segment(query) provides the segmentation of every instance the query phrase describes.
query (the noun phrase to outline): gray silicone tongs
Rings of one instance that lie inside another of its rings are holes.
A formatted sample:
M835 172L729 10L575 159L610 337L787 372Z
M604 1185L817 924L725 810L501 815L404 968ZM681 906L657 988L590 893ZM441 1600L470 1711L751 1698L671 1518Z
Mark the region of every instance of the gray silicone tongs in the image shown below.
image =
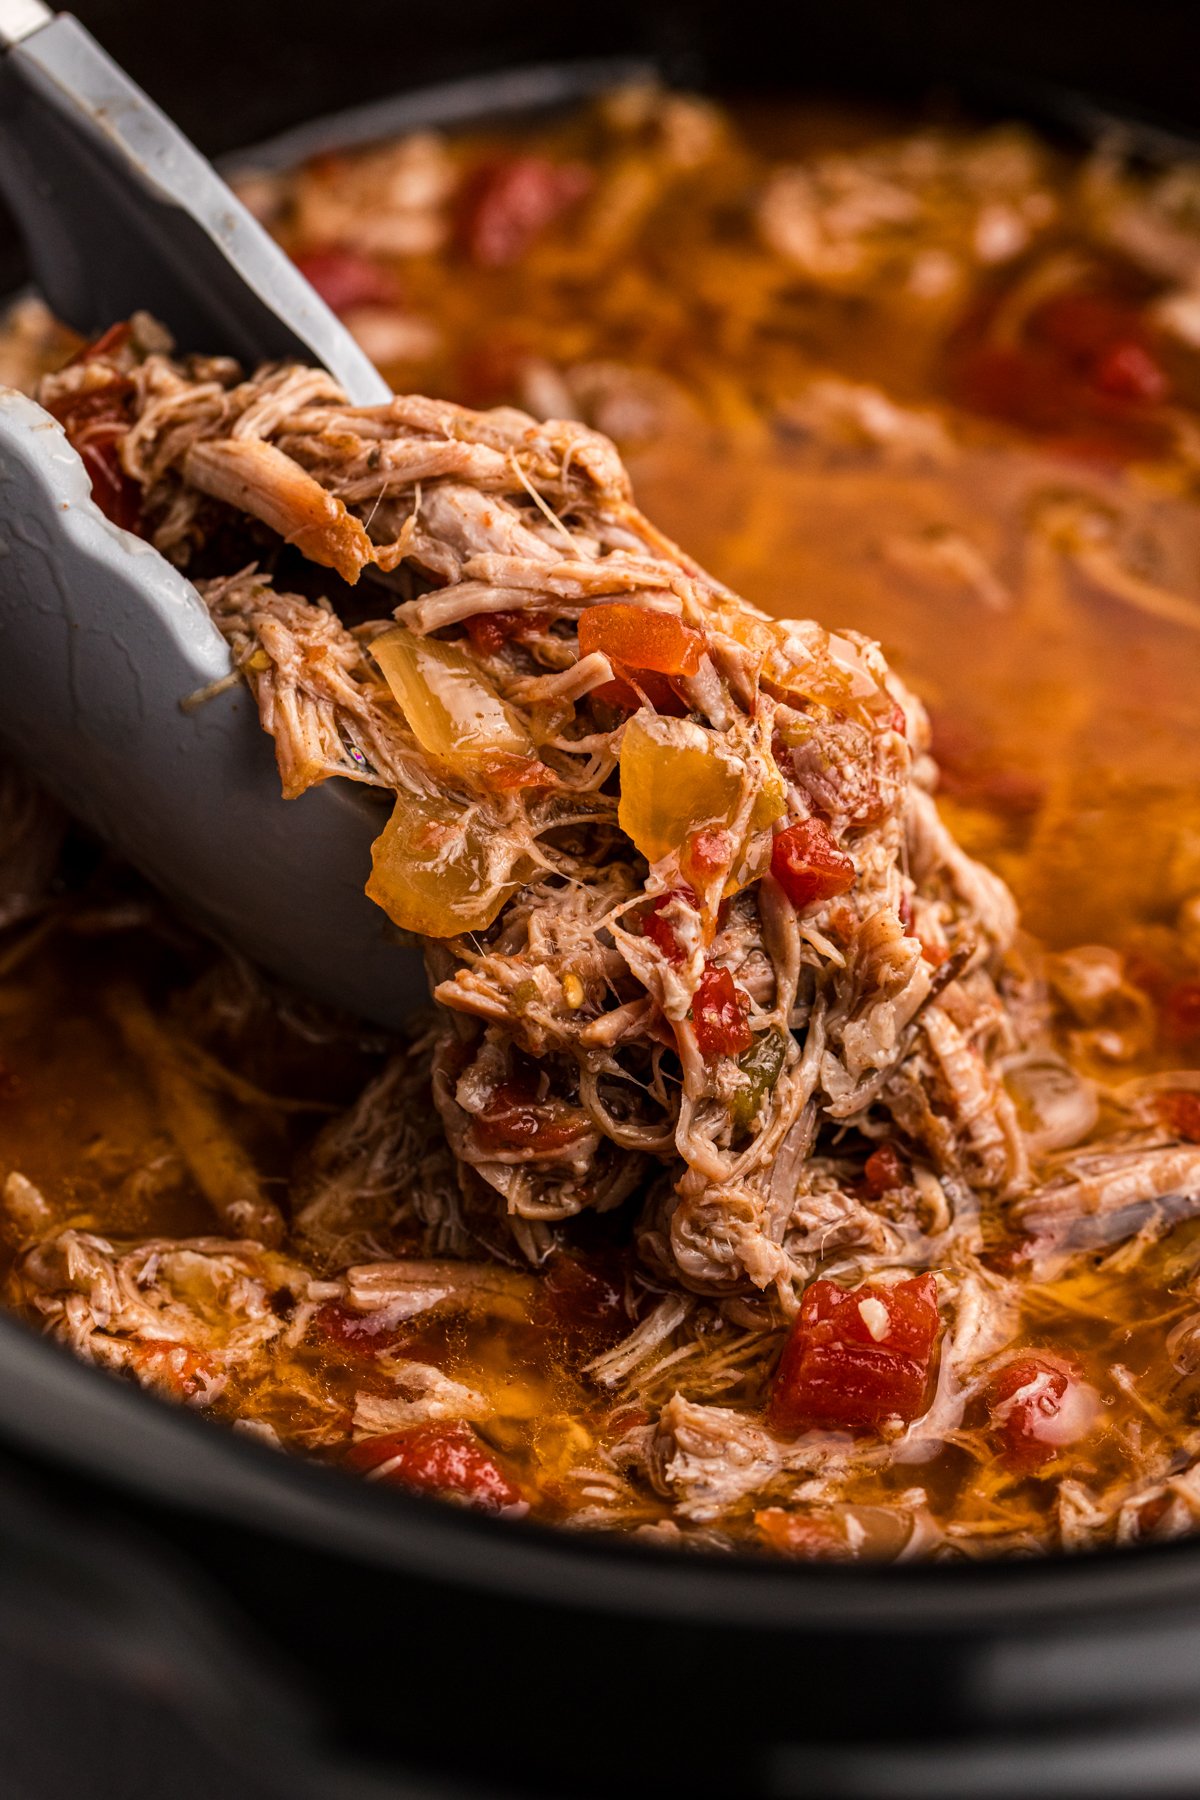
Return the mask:
M187 710L181 703L229 673L230 653L191 584L148 544L110 524L93 504L85 468L56 423L31 400L0 387L0 740L74 813L217 935L309 993L389 1026L401 1022L425 990L418 956L395 940L382 913L363 895L371 842L385 816L365 793L343 782L329 782L286 804L250 695L238 686ZM89 338L141 308L164 321L181 349L233 354L245 363L292 357L325 365L357 404L385 401L390 391L354 341L203 158L72 17L52 14L37 0L0 0L0 185L22 228L37 283L55 314Z

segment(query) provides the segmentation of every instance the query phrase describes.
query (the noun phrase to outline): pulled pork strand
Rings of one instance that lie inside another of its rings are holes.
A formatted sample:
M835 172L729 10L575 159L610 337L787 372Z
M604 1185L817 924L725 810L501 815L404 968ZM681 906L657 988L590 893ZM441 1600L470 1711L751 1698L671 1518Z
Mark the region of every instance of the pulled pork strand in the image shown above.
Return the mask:
M140 487L142 530L185 568L213 528L243 514L352 583L373 566L399 587L394 617L349 628L332 605L278 590L256 565L201 586L274 739L286 794L337 774L395 793L368 890L398 925L421 935L442 1020L433 1091L476 1207L480 1179L525 1256L545 1256L556 1220L622 1203L657 1163L673 1180L654 1200L640 1241L665 1274L702 1293L776 1289L787 1315L831 1244L875 1254L898 1249L905 1234L862 1203L850 1180L817 1178L811 1157L826 1120L876 1139L898 1128L917 1145L929 1180L997 1199L1028 1179L1019 1137L990 1058L1010 1050L997 984L1016 918L1003 886L964 855L935 816L926 716L866 638L763 615L707 575L638 512L614 446L584 426L401 395L384 406L354 408L320 370L268 366L248 379L227 359L174 360L137 329L44 383L43 399L68 420L74 388L120 382L128 412L119 466Z

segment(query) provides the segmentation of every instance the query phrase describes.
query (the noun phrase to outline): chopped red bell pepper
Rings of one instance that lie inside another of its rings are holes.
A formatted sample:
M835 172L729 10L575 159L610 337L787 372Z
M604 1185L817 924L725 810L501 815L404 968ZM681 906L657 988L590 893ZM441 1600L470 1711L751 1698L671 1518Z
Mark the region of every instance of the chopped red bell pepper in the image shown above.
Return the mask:
M921 1412L928 1384L931 1360L939 1325L936 1281L929 1273L889 1285L866 1285L848 1291L822 1279L807 1288L773 1381L768 1417L774 1428L788 1433L820 1426L855 1431L877 1429L890 1419L911 1420Z
M774 837L770 870L798 911L846 892L853 886L857 874L852 859L839 849L828 827L819 819L809 819L790 826Z
M477 266L498 268L514 263L524 255L544 229L584 195L592 184L592 174L580 164L557 164L537 155L493 159L480 165L468 177L459 195L456 236L463 251Z
M498 1511L521 1502L521 1492L469 1425L457 1421L431 1423L366 1439L350 1448L346 1458L347 1466L374 1479L418 1491L462 1500L484 1511Z
M627 602L597 604L585 610L579 618L578 633L580 656L601 653L614 663L635 671L646 671L668 676L694 676L699 670L705 650L704 636L673 615Z
M748 998L737 987L728 968L709 965L702 976L693 999L692 1018L698 1047L706 1061L714 1061L722 1057L736 1057L748 1050L753 1042L753 1033L747 1020Z
M1200 1143L1200 1092L1185 1090L1170 1090L1157 1095L1156 1110L1160 1118L1172 1133L1189 1142Z
M401 302L402 289L394 273L362 252L343 247L327 247L301 252L294 257L296 266L334 313L342 314L356 307L368 305L395 306Z
M1004 1365L991 1380L987 1396L991 1429L1001 1444L1006 1460L1018 1468L1035 1468L1086 1434L1098 1417L1097 1397L1070 1362L1051 1354L1040 1352L1020 1357Z

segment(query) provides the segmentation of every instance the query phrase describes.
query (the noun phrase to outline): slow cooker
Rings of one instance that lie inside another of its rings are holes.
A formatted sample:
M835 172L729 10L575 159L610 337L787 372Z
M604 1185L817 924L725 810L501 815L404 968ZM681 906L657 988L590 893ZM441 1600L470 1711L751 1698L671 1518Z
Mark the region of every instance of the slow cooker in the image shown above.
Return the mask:
M1200 1794L1200 1542L1067 1560L878 1568L798 1565L669 1553L649 1546L496 1521L369 1486L279 1455L85 1367L0 1318L0 1792L14 1800L236 1800L550 1796L917 1800ZM557 104L637 66L720 92L831 93L919 103L932 94L972 110L1019 112L1071 134L1114 116L1155 137L1199 126L1200 11L1189 5L1012 1L1002 10L951 0L847 0L826 9L615 2L586 12L538 2L510 10L469 0L438 10L359 0L334 8L220 0L168 12L137 0L95 0L78 11L97 37L210 154L270 141L260 155L280 163L317 145ZM20 252L10 231L0 247L0 291L21 281Z

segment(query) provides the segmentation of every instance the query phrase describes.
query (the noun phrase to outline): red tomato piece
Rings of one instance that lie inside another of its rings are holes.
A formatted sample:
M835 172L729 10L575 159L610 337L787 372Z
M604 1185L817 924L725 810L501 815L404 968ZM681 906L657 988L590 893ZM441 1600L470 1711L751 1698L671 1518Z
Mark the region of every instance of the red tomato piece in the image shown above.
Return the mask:
M207 1388L215 1373L214 1365L206 1354L181 1344L143 1342L136 1345L132 1352L131 1363L139 1381L179 1399L189 1399Z
M734 841L730 833L717 828L704 828L688 834L682 860L689 873L693 873L701 883L728 867L734 850Z
M703 974L693 999L692 1020L699 1049L706 1061L739 1056L752 1046L753 1034L747 1019L748 999L737 987L728 969L710 965Z
M675 900L682 900L693 908L697 906L697 897L691 888L683 887L669 890L652 900L642 912L640 919L642 935L651 939L662 955L673 964L678 965L683 962L685 953L668 921L660 916L665 908Z
M431 1423L366 1439L350 1448L346 1458L348 1466L370 1478L422 1492L461 1500L484 1511L498 1511L521 1502L521 1492L469 1425L457 1421Z
M1052 346L1099 391L1119 400L1150 405L1166 398L1168 383L1150 349L1142 319L1136 308L1094 292L1063 293L1044 302L1033 314L1029 323L1030 335Z
M1115 398L1141 404L1154 404L1167 398L1168 385L1165 375L1148 350L1134 340L1113 344L1097 362L1091 377L1098 389Z
M534 787L557 786L558 778L550 768L533 756L497 755L483 759L478 770L489 787L496 791L505 792Z
M1156 1110L1163 1123L1177 1136L1187 1141L1200 1143L1200 1092L1184 1090L1172 1090L1160 1094L1156 1101Z
M873 1198L906 1185L910 1175L909 1165L893 1143L885 1142L868 1157L865 1166L865 1174L868 1190Z
M332 1301L322 1304L313 1315L310 1328L320 1336L337 1345L339 1349L370 1357L394 1347L397 1330L381 1311L362 1313L340 1303Z
M987 1393L991 1429L1000 1441L1006 1460L1019 1467L1034 1468L1084 1436L1095 1424L1098 1414L1098 1397L1072 1364L1052 1354L1037 1352L1005 1364L992 1379Z
M630 680L620 676L591 690L589 697L629 714L648 704L654 711L665 716L684 717L689 710L687 702L677 694L669 679L652 672L639 671Z
M340 247L330 247L301 252L294 257L296 266L331 309L338 315L362 305L397 305L401 299L400 284L393 273L376 261L356 250Z
M1161 1002L1162 1019L1164 1034L1170 1042L1180 1045L1187 1045L1200 1040L1200 980L1184 980L1175 983L1168 989Z
M543 157L530 155L493 160L478 166L465 182L459 198L457 233L459 244L470 259L481 267L503 267L520 259L546 227L583 196L591 185L591 173L580 164L556 164Z
M854 1431L877 1429L890 1419L912 1420L921 1412L929 1378L931 1359L939 1325L936 1282L930 1273L887 1286L867 1285L848 1291L822 1279L809 1285L787 1340L773 1383L768 1416L774 1428L791 1433L818 1426Z
M134 385L130 379L114 371L102 384L70 397L52 410L87 469L95 502L107 518L124 529L135 531L140 521L141 489L125 471L120 463L119 444L131 421ZM128 327L115 327L75 360L88 362L101 360L128 337Z
M1115 343L1138 337L1142 330L1137 310L1097 292L1085 290L1063 290L1045 299L1030 314L1027 326L1029 337L1053 348L1069 360L1081 365L1089 365Z
M845 1534L836 1521L818 1514L793 1512L777 1506L755 1512L754 1522L762 1539L776 1553L805 1560L848 1560L850 1553Z
M588 1254L572 1251L557 1251L549 1260L543 1280L543 1288L556 1321L568 1330L614 1341L630 1329L631 1322L626 1306L625 1267L617 1255Z
M995 346L983 344L962 359L955 380L956 397L969 409L1022 426L1029 430L1043 432L1065 430L1075 422L1078 410L1073 382L1057 366L1053 358L1015 346Z
M820 820L810 819L788 827L774 837L770 870L798 911L845 893L853 886L857 874L852 859L839 849L828 827Z
M693 676L699 671L705 648L704 636L672 615L623 601L592 606L584 611L579 619L578 638L581 657L600 652L612 661L633 670L652 672L667 676Z
M473 647L480 654L495 655L508 641L534 635L544 627L545 621L541 614L512 611L500 611L469 616L463 622Z
M552 1153L562 1149L589 1129L589 1121L584 1113L557 1100L534 1100L520 1082L500 1082L491 1092L486 1111L473 1119L474 1134L481 1147L499 1151L529 1148L540 1153Z

